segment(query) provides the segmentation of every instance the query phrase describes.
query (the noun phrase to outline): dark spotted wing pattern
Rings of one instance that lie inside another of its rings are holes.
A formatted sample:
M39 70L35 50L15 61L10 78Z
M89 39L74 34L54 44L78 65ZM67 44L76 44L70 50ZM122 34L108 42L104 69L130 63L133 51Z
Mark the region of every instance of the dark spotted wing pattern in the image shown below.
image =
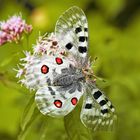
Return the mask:
M91 93L85 93L84 97L83 108L82 106L81 116L81 120L85 126L94 130L111 130L113 127L116 121L116 117L115 110L112 104L107 98L99 89L95 88L93 88Z
M38 90L36 94L35 99L36 102L38 107L42 114L47 115L53 116L56 117L61 117L66 115L74 109L78 102L80 98L83 94L83 90L81 86L80 90L77 85L74 84L63 88L58 86L53 86L43 87Z
M31 56L31 58L29 58L33 61L31 63L30 61L26 63L26 68L25 72L26 74L22 80L21 81L27 88L32 89L39 89L41 87L46 86L51 84L55 77L54 76L54 70L56 75L61 74L62 74L62 71L60 70L64 69L69 68L71 63L66 57L62 56L62 55L58 57L58 55L52 56L42 55L44 56Z
M75 59L81 63L85 63L84 62L87 57L88 43L88 25L86 17L83 11L79 8L75 6L74 6L62 14L58 20L56 24L55 31L57 37L60 45L60 47L64 48L68 53L74 57L75 57Z

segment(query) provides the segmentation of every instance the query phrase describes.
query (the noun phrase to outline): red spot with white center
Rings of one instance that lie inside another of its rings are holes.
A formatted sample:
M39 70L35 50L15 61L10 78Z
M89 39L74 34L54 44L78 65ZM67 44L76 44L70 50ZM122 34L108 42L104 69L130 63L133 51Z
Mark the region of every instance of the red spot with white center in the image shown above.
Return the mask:
M61 108L62 106L62 102L60 100L56 100L55 99L54 104L57 108Z
M55 59L57 64L59 65L63 63L63 60L60 58L58 57Z
M44 64L41 68L41 72L44 74L47 74L49 71L49 67L45 65Z
M74 105L76 105L78 101L79 100L75 97L71 99L71 103Z

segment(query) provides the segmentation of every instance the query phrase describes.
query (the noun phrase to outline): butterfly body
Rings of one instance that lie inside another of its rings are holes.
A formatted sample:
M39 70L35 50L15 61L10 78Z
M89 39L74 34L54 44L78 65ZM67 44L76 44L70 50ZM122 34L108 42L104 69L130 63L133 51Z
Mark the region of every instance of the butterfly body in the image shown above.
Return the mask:
M88 57L88 25L86 17L83 11L79 8L74 6L62 14L56 23L55 32L41 39L34 48L34 54L26 53L26 58L21 59L26 63L23 64L24 68L23 78L21 81L27 88L31 89L36 90L35 99L37 106L41 113L45 115L49 115L55 117L62 117L66 115L72 111L76 106L83 95L83 105L81 111L80 117L83 124L87 127L96 130L105 127L109 127L113 125L116 119L115 110L111 102L107 98L103 92L96 87L95 77L93 71L91 67L91 63Z

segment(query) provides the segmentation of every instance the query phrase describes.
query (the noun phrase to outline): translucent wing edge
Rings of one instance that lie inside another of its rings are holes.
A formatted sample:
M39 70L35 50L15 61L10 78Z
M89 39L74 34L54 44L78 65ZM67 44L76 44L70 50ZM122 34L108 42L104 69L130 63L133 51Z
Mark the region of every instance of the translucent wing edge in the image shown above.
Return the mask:
M114 127L116 123L115 123L117 119L117 116L115 112L115 109L112 104L103 93L99 89L95 88L94 88L90 94L88 93L85 94L84 101L80 117L83 124L87 127L94 130L111 130L115 128L116 127Z

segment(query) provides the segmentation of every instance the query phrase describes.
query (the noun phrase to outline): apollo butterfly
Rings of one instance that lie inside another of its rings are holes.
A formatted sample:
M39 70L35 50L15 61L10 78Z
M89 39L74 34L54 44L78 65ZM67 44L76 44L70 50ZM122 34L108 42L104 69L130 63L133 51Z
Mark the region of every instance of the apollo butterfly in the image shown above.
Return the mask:
M23 68L20 69L16 77L21 77L21 83L25 85L28 88L36 91L35 97L35 101L38 108L42 114L57 117L65 116L73 110L82 96L83 96L83 104L80 116L82 123L87 127L96 130L105 127L109 127L113 125L116 118L115 110L111 102L107 98L103 92L97 88L91 67L91 63L88 58L88 23L85 15L83 11L78 7L74 6L69 9L62 14L58 20L55 27L55 31L52 33L44 36L38 41L36 46L34 46L32 55L30 52L25 52L26 57L21 60L23 64ZM21 73L22 70L25 73Z

